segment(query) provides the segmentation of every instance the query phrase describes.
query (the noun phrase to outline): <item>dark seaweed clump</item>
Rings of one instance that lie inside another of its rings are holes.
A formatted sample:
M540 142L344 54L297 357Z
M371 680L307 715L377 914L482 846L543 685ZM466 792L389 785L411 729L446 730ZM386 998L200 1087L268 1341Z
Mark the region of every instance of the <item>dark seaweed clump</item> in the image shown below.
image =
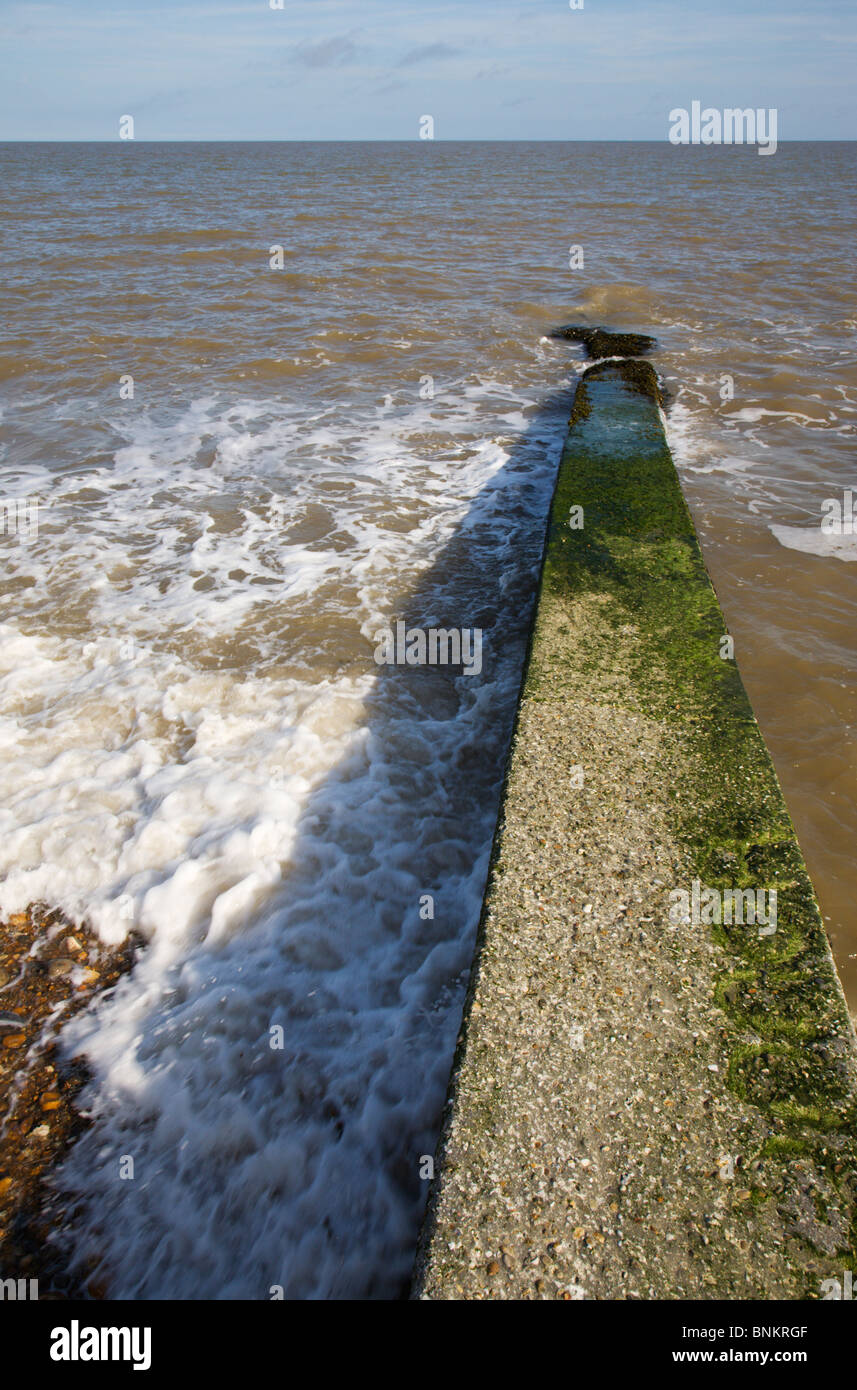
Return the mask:
M642 356L654 350L657 345L656 339L647 335L628 333L614 333L602 328L595 328L577 325L565 325L552 330L550 337L578 342L582 344L591 358L596 359L614 356Z

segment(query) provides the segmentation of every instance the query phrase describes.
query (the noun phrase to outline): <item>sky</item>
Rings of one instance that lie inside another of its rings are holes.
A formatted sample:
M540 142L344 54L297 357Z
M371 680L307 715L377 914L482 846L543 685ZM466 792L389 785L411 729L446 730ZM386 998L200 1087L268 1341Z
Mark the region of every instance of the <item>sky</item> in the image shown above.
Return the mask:
M61 4L0 2L0 140L115 140L122 115L133 115L136 140L416 139L422 116L432 115L436 140L667 139L669 110L700 100L704 106L777 108L779 139L857 139L857 3L853 0L718 0L584 0L580 9L558 0L281 0L218 0L62 0Z

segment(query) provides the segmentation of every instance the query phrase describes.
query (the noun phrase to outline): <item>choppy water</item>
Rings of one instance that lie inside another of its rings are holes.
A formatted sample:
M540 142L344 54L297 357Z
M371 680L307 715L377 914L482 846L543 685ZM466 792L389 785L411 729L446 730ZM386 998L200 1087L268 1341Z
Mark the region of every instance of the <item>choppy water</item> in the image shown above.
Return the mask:
M114 1295L266 1298L273 1283L298 1296L397 1295L405 1286L424 1194L419 1156L432 1151L466 983L545 520L578 364L575 349L544 337L552 324L577 319L655 333L671 395L670 434L745 677L786 790L847 983L857 992L850 867L855 833L855 539L833 544L819 531L823 500L855 485L854 145L784 145L768 160L743 147L412 144L0 146L5 332L0 361L1 499L38 499L38 538L3 537L0 667L0 912L43 899L91 919L111 939L135 925L152 942L140 967L96 1016L71 1025L94 1065L96 1122L62 1175L84 1199L75 1250L105 1258ZM481 677L373 664L373 633L396 618L484 630ZM120 1155L135 1157L134 1182L118 1179ZM569 245L583 245L584 269L569 269ZM734 401L719 399L724 374L734 378ZM268 268L273 245L283 246L283 270Z

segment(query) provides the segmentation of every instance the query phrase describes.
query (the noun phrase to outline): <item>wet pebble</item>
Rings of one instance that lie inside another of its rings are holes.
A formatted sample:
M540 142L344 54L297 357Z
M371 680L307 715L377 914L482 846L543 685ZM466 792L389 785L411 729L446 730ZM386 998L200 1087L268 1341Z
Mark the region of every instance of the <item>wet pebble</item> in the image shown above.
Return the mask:
M48 975L53 978L67 975L74 969L75 963L69 957L58 957L50 961L48 968Z

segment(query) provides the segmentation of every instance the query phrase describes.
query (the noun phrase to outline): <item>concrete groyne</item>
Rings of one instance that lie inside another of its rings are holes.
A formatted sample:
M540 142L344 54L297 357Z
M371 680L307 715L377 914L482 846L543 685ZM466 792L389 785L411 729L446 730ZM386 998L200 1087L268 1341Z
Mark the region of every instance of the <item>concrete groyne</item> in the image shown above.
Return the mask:
M587 330L591 355L625 358L592 366L579 383L551 510L539 594L467 1002L414 1276L415 1298L718 1299L823 1298L823 1283L857 1267L857 1045L812 888L774 770L749 702L664 436L656 375L649 363L625 355L645 351L648 341Z

